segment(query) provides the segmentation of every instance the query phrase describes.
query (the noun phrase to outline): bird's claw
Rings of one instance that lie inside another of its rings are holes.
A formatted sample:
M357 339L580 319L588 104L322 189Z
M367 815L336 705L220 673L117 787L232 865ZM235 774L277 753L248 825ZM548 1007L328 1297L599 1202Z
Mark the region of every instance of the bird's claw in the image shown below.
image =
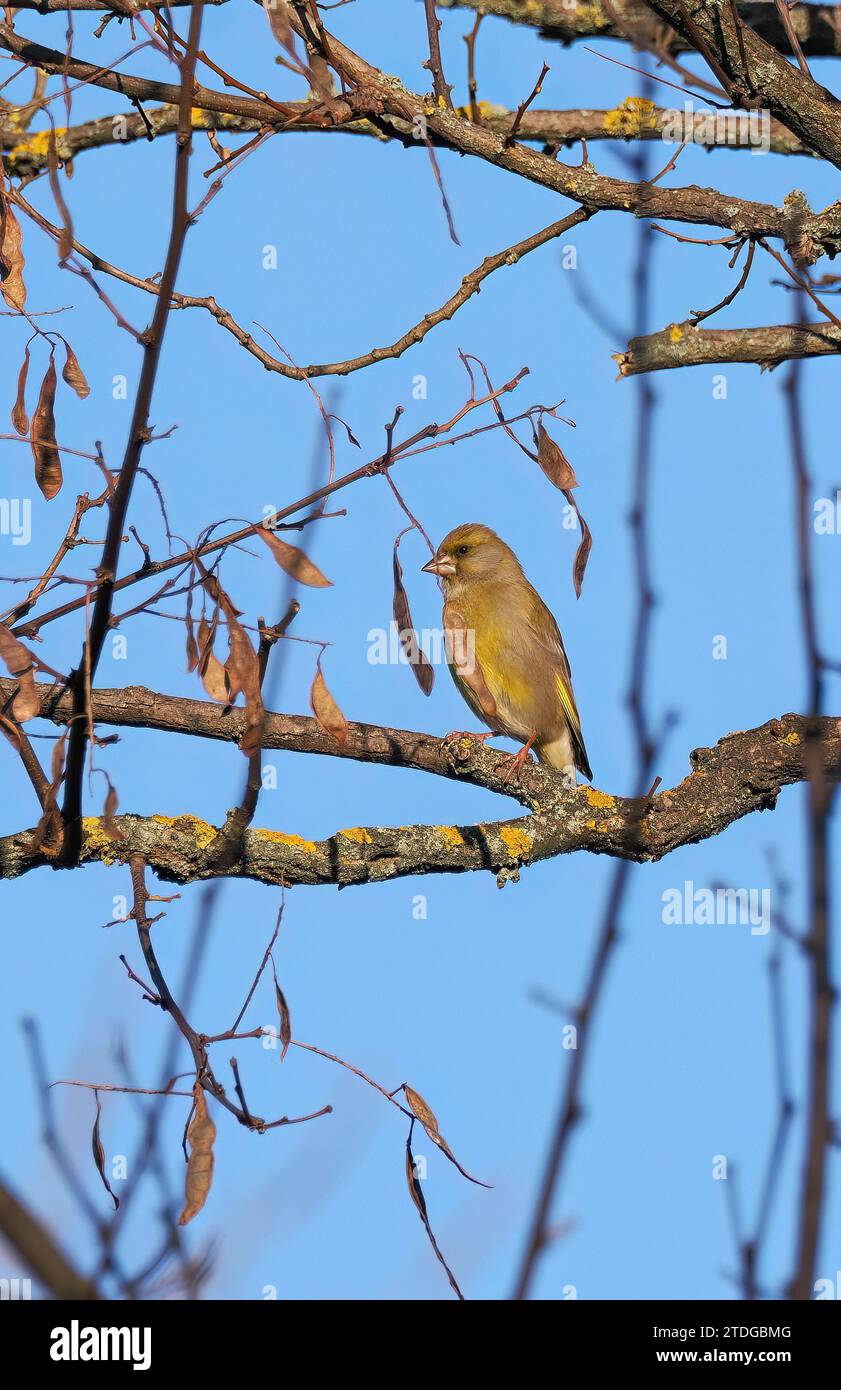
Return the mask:
M476 733L471 731L457 730L453 730L446 734L442 739L442 743L446 743L455 739L468 738L476 741L483 742L493 737L493 733Z
M513 781L519 783L523 767L532 760L530 751L534 740L533 735L515 755L505 755L505 759L496 765L495 772L507 766L508 770L502 780L506 783Z
M477 733L470 731L463 731L455 730L449 732L441 741L442 748L446 748L448 744L465 739L474 742L484 743L487 739L493 737L493 733ZM465 749L456 747L449 755L462 762L466 761L470 754L470 748Z

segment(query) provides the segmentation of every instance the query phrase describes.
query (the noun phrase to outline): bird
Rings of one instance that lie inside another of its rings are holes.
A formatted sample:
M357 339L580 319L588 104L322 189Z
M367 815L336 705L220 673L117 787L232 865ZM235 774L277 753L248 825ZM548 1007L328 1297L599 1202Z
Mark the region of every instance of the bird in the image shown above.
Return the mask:
M530 584L514 551L488 526L472 522L459 525L446 536L422 571L439 577L444 595L443 620L448 665L458 690L477 717L493 732L472 736L485 740L495 733L509 737L525 745L512 759L508 776L518 778L533 746L539 760L576 782L576 768L589 780L593 779L572 687L570 667L557 623L535 588Z

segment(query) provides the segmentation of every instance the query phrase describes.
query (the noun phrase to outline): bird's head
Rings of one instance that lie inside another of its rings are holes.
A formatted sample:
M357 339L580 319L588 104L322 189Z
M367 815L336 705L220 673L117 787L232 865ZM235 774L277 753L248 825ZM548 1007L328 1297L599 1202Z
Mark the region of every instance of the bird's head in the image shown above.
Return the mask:
M446 593L451 593L468 584L502 579L521 573L519 563L510 548L488 527L478 523L466 523L452 530L439 545L433 558L421 569L440 577Z

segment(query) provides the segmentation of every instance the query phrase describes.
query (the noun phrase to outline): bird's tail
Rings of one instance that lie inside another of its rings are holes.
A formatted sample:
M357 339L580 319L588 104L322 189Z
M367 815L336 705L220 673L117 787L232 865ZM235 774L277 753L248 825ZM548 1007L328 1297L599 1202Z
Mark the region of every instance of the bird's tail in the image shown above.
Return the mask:
M553 740L535 744L535 751L540 761L565 774L568 780L574 785L576 780L575 773L577 768L588 780L592 780L592 773L583 743L574 741L570 730L565 728L562 734Z

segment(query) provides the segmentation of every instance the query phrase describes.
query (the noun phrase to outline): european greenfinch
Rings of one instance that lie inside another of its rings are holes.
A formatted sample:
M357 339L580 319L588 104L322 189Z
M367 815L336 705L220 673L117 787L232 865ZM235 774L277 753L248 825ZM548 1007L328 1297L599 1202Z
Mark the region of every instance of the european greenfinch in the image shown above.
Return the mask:
M525 744L509 770L518 775L533 746L540 761L563 772L575 782L575 768L593 780L572 687L570 668L557 622L527 578L512 549L487 526L469 522L449 532L423 570L440 578L444 594L443 620L448 664L457 688L478 718L494 732Z

